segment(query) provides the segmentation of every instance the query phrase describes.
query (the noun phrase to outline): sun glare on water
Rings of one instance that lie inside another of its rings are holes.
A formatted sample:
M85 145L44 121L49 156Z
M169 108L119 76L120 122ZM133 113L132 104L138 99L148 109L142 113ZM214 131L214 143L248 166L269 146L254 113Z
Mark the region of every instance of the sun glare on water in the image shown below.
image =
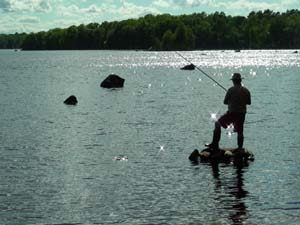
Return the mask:
M164 147L166 146L163 145L159 145L159 152L164 152L165 151Z
M233 124L231 124L226 128L226 132L227 136L229 139L233 137L232 136L234 132L234 128Z
M213 121L217 121L217 113L211 113L210 115L210 119Z

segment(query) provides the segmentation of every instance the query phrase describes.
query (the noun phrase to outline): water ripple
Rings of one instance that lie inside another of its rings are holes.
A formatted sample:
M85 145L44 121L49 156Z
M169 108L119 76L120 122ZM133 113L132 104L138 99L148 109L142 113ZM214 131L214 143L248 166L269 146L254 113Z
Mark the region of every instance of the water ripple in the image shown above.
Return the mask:
M227 110L222 104L225 92L197 71L183 71L178 69L187 63L174 52L98 51L23 52L17 55L0 51L1 62L0 137L0 202L1 222L7 224L197 224L274 224L297 224L299 217L299 132L299 57L289 50L277 51L262 51L246 50L239 53L227 51L185 51L179 52L228 88L231 84L230 77L233 72L241 72L245 78L244 83L251 90L253 103L248 109L245 127L245 146L253 151L256 157L254 162L240 169L232 164L215 166L208 163L193 165L186 159L192 150L211 140L213 124L210 118L211 113L221 113ZM110 73L118 74L126 79L124 88L116 90L107 90L99 87L100 82ZM79 105L71 108L64 105L63 101L70 93L80 97ZM230 139L222 133L221 146L236 146L236 135Z

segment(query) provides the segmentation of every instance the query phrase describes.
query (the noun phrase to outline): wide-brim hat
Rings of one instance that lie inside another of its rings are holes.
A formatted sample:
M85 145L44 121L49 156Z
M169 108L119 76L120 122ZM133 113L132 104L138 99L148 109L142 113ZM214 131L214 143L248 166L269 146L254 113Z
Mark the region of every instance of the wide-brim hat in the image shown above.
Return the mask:
M244 79L243 76L242 78L240 73L234 73L231 78L231 80L240 80Z

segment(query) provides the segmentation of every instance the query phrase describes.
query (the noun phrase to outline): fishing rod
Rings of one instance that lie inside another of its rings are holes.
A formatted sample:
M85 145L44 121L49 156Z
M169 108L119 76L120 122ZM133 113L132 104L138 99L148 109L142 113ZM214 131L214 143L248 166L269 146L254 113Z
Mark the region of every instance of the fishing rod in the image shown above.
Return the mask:
M189 60L178 52L176 51L174 52L177 54L185 60L191 64L195 66L195 68L199 70L201 72L207 77L213 81L214 82L226 92L227 92L227 89L214 79L204 71L200 68L195 65Z

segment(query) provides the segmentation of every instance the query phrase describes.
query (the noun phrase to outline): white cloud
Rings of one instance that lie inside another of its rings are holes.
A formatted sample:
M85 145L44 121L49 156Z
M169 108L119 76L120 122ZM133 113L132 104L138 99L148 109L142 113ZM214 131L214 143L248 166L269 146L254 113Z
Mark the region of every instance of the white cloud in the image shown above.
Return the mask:
M176 4L180 6L189 7L196 7L209 5L213 5L215 1L211 0L173 0L174 4Z
M14 26L15 21L11 16L7 16L5 15L0 17L0 33L14 33L16 30L16 26Z
M217 11L221 11L225 12L229 14L238 15L247 14L252 11L264 10L269 9L275 11L284 11L288 9L295 8L300 8L300 0L277 0L272 2L265 0L257 1L259 0L156 0L152 3L160 7L169 6L173 5L173 10L177 5L178 9L180 7L184 9L201 8L205 11L208 9L212 12Z
M103 12L102 8L93 4L85 8L81 8L74 4L72 5L67 6L61 5L56 8L60 15L68 17L81 17L87 14L101 14ZM87 15L89 16L91 15Z
M116 12L118 8L117 5L116 5L112 3L106 2L105 4L105 2L101 4L100 7L102 10L104 12L109 14L114 13Z
M45 24L45 26L50 27L47 30L54 28L65 28L69 27L73 25L78 25L84 22L80 21L75 21L71 19L68 19L64 18L62 19L56 19L54 20L50 23Z
M235 14L241 14L242 12L247 13L248 13L251 11L265 10L268 9L276 11L281 11L282 9L282 7L277 3L259 2L255 2L251 0L236 0L238 1L221 2L214 5L214 7L226 10L227 12L231 12Z
M154 6L157 6L163 8L169 8L174 4L172 0L155 0L153 3Z
M19 32L17 33L28 32L37 32L43 30L42 24L40 22L39 18L32 16L22 16L17 19L16 19L14 15L9 14L2 17L0 17L0 33L12 33Z
M62 16L66 17L70 17L76 15L79 11L79 9L77 5L70 5L68 6L60 5L56 7L56 12L57 12Z
M296 6L299 10L300 6L300 1L298 0L280 0L280 4L287 5L294 5L292 4L298 5L298 7Z
M20 23L27 24L35 24L40 22L40 19L36 17L32 16L24 16L18 19L19 24Z
M56 10L61 16L77 18L77 20L83 20L82 18L85 16L84 20L92 20L94 18L99 18L102 16L108 18L111 20L117 20L138 17L143 16L150 13L155 14L161 13L154 7L150 6L149 7L137 5L125 0L121 0L119 5L116 1L108 0L98 5L97 4L93 4L85 8L80 8L77 4L67 5L61 4L57 5ZM86 13L87 15L85 18Z
M208 5L212 5L214 2L211 0L186 0L186 4L190 6L199 6Z
M139 6L132 3L128 2L124 0L122 3L121 7L117 10L117 12L121 17L130 18L143 16L147 14L156 14L160 13L160 11L150 6L149 7Z
M81 11L85 13L101 13L102 12L101 8L96 6L97 5L92 4L94 5L90 5L88 8L84 8L79 11Z
M49 0L0 0L0 9L5 12L47 12L51 11L52 8L50 4Z

